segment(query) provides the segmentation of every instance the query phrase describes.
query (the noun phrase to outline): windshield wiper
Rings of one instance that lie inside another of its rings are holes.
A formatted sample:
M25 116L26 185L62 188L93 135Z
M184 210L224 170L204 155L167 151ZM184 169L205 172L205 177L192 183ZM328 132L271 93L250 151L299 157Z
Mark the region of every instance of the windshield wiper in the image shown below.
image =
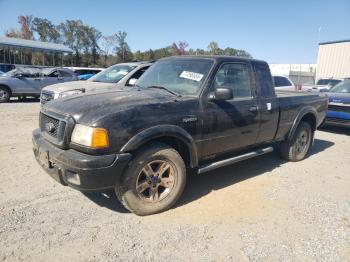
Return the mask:
M166 91L178 97L181 97L181 94L179 94L165 87L161 86L148 86L147 88L161 89Z

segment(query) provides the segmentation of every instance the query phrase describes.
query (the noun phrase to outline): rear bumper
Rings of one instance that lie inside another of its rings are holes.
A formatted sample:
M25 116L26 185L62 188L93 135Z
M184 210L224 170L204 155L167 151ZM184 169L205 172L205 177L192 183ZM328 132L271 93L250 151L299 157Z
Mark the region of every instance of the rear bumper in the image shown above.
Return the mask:
M71 187L81 191L99 191L112 188L115 186L133 155L127 153L125 154L97 155L90 155L82 153L72 149L64 150L56 147L42 137L38 129L33 131L32 142L33 140L33 151L37 161L50 176L63 185Z

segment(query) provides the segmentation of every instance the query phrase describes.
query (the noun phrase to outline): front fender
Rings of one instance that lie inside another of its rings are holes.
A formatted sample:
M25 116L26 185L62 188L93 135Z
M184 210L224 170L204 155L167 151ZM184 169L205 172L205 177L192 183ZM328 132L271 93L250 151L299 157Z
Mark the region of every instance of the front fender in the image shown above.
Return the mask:
M130 152L136 150L148 142L155 139L163 137L171 137L179 140L184 143L187 147L189 151L190 155L190 166L195 168L198 164L198 157L196 145L191 135L187 131L182 128L178 126L172 125L158 125L144 130L134 136L120 149L120 153Z

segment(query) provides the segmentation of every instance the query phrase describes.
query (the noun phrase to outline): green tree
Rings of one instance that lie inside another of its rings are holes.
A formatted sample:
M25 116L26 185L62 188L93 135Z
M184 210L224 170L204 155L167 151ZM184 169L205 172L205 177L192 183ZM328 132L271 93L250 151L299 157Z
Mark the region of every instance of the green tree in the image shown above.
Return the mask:
M236 49L237 54L236 52L236 56L244 57L248 58L252 58L251 53L250 55L247 51L238 49L237 51Z
M60 33L57 27L50 21L45 18L34 17L32 24L32 30L38 34L41 41L46 41L55 43L59 43L60 41Z
M111 55L113 50L117 44L117 42L116 35L114 34L112 35L102 36L101 38L100 45L100 49L103 55L104 59L104 66L106 66L108 65L107 61L108 59Z
M218 43L213 41L211 42L210 42L207 48L210 55L219 55L221 50L219 47Z
M99 54L100 48L98 44L99 41L102 36L102 33L95 28L94 27L90 27L89 34L89 36L91 40L91 48L93 61L92 61L95 66L97 63L98 57L99 59Z
M76 66L80 66L81 62L81 58L83 50L83 40L84 31L82 30L83 22L80 20L65 20L67 21L61 23L58 27L64 39L64 43L68 46L74 51L75 63Z
M130 48L126 40L127 33L124 31L119 31L116 35L117 45L115 49L118 61L120 62L124 62L132 60L132 54L130 50Z

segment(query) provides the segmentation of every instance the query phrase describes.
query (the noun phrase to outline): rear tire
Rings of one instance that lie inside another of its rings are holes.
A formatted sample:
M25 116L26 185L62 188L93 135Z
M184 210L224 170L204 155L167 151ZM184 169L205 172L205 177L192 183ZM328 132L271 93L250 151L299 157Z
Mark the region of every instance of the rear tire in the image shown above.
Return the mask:
M295 162L304 159L308 152L311 146L314 135L314 132L311 127L309 123L302 121L297 128L292 138L286 140L282 142L280 146L280 150L281 156L285 159L289 161Z
M165 211L172 207L180 197L184 189L186 181L186 170L184 162L182 158L176 150L164 144L157 143L142 149L137 152L132 162L123 175L120 182L115 186L115 191L118 198L125 208L134 213L141 216L149 215Z
M0 86L0 103L4 103L9 101L11 96L11 94L7 88L2 86Z

